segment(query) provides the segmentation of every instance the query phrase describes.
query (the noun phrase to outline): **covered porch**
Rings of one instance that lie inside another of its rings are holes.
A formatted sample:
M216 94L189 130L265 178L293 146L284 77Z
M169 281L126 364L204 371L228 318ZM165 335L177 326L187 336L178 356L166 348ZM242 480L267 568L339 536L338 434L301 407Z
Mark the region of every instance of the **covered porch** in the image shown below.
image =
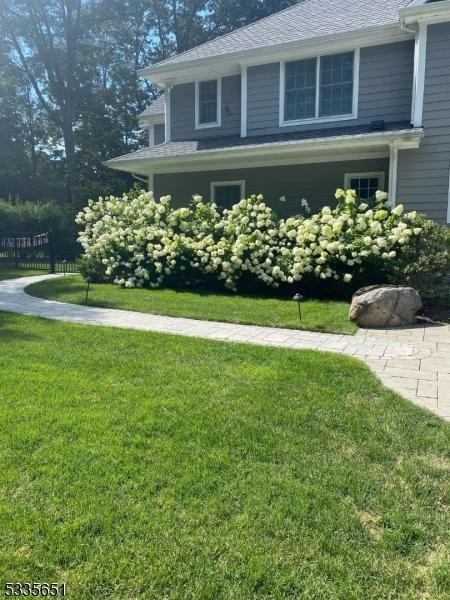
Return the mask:
M318 132L300 132L248 138L231 137L211 140L168 142L108 161L106 165L112 168L148 177L148 186L158 197L168 194L172 195L174 207L186 204L194 194L199 194L223 207L229 206L244 196L261 193L280 215L297 214L300 210L300 203L303 198L307 200L312 210L332 204L336 187L350 187L358 190L362 197L371 196L379 188L389 193L391 203L395 205L397 192L397 168L399 151L420 147L423 129L413 128L407 123L385 125L382 130L373 130L370 126L348 127Z

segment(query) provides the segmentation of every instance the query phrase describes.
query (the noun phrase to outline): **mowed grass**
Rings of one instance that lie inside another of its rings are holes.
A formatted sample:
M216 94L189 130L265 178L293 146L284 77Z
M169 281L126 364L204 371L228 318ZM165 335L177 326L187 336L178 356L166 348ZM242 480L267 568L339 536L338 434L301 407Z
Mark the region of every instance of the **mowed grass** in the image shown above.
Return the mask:
M352 334L357 330L356 325L348 320L349 304L343 301L323 300L308 300L302 303L302 321L299 320L297 303L291 299L239 295L235 294L206 293L163 289L154 290L142 289L124 289L112 284L91 284L89 294L88 305L180 317L273 327L302 329L313 331ZM36 283L26 289L33 296L77 304L85 304L86 284L80 276L67 276L63 278Z
M249 600L254 599L447 599L450 593L449 526L450 426L385 389L361 362L336 355L223 343L133 331L87 327L0 313L0 457L0 588L7 581L67 582L68 598L89 599Z
M48 271L43 271L27 269L4 268L6 269L0 268L0 281L8 279L12 279L20 277L26 277L30 276L48 274Z

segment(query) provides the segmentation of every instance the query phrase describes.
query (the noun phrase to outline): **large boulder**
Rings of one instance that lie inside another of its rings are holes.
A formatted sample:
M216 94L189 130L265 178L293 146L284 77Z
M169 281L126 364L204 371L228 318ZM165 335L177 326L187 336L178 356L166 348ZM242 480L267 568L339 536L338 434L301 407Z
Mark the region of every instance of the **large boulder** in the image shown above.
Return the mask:
M355 321L359 326L367 328L392 327L411 325L416 322L416 314L422 307L422 303L420 295L414 288L408 287L384 285L375 285L359 289L353 296L349 316L350 320Z

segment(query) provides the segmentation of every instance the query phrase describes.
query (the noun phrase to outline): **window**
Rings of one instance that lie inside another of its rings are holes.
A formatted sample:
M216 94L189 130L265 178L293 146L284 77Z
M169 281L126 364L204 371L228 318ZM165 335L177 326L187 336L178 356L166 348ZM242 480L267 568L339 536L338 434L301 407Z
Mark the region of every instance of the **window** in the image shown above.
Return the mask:
M315 117L316 103L316 59L298 61L286 63L286 81L285 104L285 120L301 120Z
M373 197L378 190L384 191L385 176L384 172L376 172L372 173L367 173L345 174L345 188L355 190L361 198L366 199Z
M359 50L355 51L281 63L280 100L280 126L309 122L356 118L358 89L359 59Z
M239 181L211 182L211 200L216 203L218 207L222 209L229 208L245 197L245 181Z
M195 92L195 125L197 129L201 128L221 126L221 116L220 112L221 102L221 80L214 79L206 81L196 82Z
M323 57L320 61L320 105L319 116L343 115L352 113L353 97L353 87L354 53L341 54Z

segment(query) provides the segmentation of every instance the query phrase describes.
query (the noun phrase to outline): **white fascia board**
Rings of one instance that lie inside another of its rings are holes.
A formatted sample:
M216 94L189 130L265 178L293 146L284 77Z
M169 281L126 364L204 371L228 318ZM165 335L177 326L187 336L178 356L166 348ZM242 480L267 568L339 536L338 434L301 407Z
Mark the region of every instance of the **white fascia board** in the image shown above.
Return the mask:
M236 168L248 167L253 160L257 163L263 161L282 165L291 159L293 164L324 162L334 162L343 160L344 152L354 156L354 160L360 160L364 152L370 155L375 152L381 152L383 156L389 156L390 144L395 142L398 149L413 149L419 147L423 136L423 132L404 131L406 132L387 132L377 136L362 134L334 138L292 141L282 144L254 147L237 147L224 149L216 151L199 151L194 154L152 157L132 158L120 160L116 159L105 163L109 168L120 170L146 173L150 168L153 173L205 170L233 168L224 164L235 160Z
M310 164L318 164L348 161L353 161L385 159L389 159L389 151L387 146L382 148L368 149L363 152L357 150L341 151L338 156L335 151L327 153L321 153L281 154L274 157L268 156L246 158L244 167L240 158L228 157L226 161L222 158L218 161L206 161L204 156L202 161L192 160L181 164L177 161L168 161L161 163L142 161L137 165L133 163L125 163L121 166L109 167L119 171L138 173L147 177L149 173L158 174L184 173L202 171L214 171L235 170L253 168Z
M401 23L405 25L413 24L418 22L422 22L430 24L435 23L450 21L450 0L441 0L443 1L417 5L412 4L407 7L402 9L399 11Z
M147 129L152 126L155 125L161 124L162 126L165 122L165 118L164 114L157 114L153 115L141 118L138 118L138 124L141 129Z
M271 46L242 51L231 52L223 55L200 58L188 60L177 63L165 63L157 64L141 69L138 73L162 89L169 83L176 84L193 81L209 72L224 76L228 74L240 74L240 66L255 66L287 59L308 57L329 52L337 52L351 48L373 46L413 39L413 34L402 30L399 24L368 28L352 32L347 32L292 42L275 44Z

